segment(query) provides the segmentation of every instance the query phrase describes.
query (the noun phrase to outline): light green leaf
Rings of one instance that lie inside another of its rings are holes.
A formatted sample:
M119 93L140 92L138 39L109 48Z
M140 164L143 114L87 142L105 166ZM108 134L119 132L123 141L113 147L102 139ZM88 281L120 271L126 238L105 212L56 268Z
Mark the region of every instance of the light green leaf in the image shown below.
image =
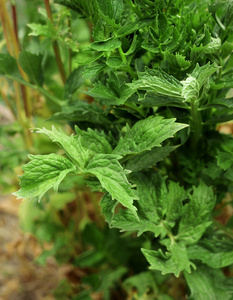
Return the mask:
M133 205L133 201L138 199L133 190L131 185L128 181L126 175L126 171L122 167L118 161L122 157L118 155L108 154L96 154L91 160L85 169L85 173L89 173L95 175L99 180L103 188L108 191L111 196L112 196L112 200L117 200L124 206L130 209L136 217L136 209Z
M201 181L198 187L193 187L193 193L189 196L190 202L185 205L183 215L180 222L179 227L178 234L178 238L183 241L187 244L193 244L197 242L201 237L207 228L211 225L210 217L212 210L215 205L215 199L212 188L207 186Z
M142 248L141 250L144 255L149 263L150 263L150 269L160 270L163 274L174 273L174 275L178 278L181 271L186 270L189 274L191 271L191 266L195 267L193 263L190 262L188 258L186 249L184 245L182 244L175 243L171 245L170 250L169 252L163 253L161 249L157 251L144 249Z
M71 161L66 158L53 154L48 155L28 155L32 162L30 162L21 168L25 171L23 175L19 177L20 179L20 184L21 188L18 192L14 193L18 198L31 199L36 197L40 200L43 196L49 189L53 187L56 192L60 183L68 173L73 172L77 169Z
M182 93L182 97L187 101L194 99L197 99L199 95L199 92L203 86L209 79L212 74L216 72L216 71L220 68L212 64L212 65L209 63L201 67L197 64L195 68L191 74L190 74L186 80L181 82L183 85Z
M76 138L73 134L71 136L67 136L61 129L57 130L53 125L51 131L46 129L46 128L41 129L37 129L36 133L41 133L45 134L50 137L52 141L58 143L58 144L65 152L67 156L72 162L78 166L81 172L83 171L85 167L89 160L90 153L88 149L85 149L82 145L81 141L81 137Z
M195 78L196 78L198 83L199 91L202 87L210 77L213 74L220 68L214 65L215 64L210 65L210 63L207 64L201 67L200 67L198 63L195 68L191 74L189 75Z
M172 97L175 98L182 99L181 93L182 91L182 85L177 79L161 70L157 70L146 68L145 72L139 72L138 77L139 75L139 80L135 80L131 83L128 83L128 86L135 90L144 90L149 91L154 93Z
M25 50L24 50L20 52L19 57L19 63L28 76L30 81L35 84L41 86L42 86L43 82L43 73L41 65L42 61L42 56L31 53Z
M32 32L28 34L31 36L44 36L49 38L54 39L55 36L56 38L56 31L51 21L47 20L47 24L45 25L33 23L29 24L26 25L32 30Z
M228 278L224 276L223 272L220 270L216 270L204 267L200 267L195 271L190 274L184 272L185 278L191 291L190 300L221 300L219 299L227 300L232 299L233 289L233 285L232 278Z
M182 81L183 85L182 94L181 94L185 101L191 101L193 99L197 99L199 95L199 90L200 90L198 81L197 80L197 79L192 76L190 76L184 81Z
M165 140L169 138L173 137L173 134L182 129L189 126L185 124L175 123L175 119L163 119L163 117L158 116L154 117L154 115L139 121L130 129L127 125L125 137L121 138L117 146L112 153L123 155L130 154L135 154L140 153L144 151L152 149L154 147L158 147Z
M207 44L207 46L204 51L205 54L212 54L219 53L219 51L221 47L221 39L219 37L215 38L211 37L211 39L210 43Z

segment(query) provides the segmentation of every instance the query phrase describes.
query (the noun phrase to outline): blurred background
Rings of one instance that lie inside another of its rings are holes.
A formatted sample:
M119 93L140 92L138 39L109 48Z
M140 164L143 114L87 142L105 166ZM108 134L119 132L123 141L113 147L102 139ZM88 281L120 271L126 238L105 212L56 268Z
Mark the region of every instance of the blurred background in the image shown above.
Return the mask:
M60 111L63 99L72 101L69 86L64 87L64 83L76 66L72 59L79 47L89 43L90 35L87 22L71 14L70 10L58 4L54 4L52 10L48 1L37 0L31 1L20 0L16 1L0 0L0 154L0 282L0 300L71 299L77 291L77 287L85 272L75 267L73 262L75 254L83 252L80 230L93 221L103 227L103 221L99 215L99 194L90 196L83 186L77 193L78 187L82 186L82 182L70 178L61 185L59 194L50 192L41 203L18 200L11 194L19 189L19 180L17 175L22 174L21 166L28 162L27 154L47 154L53 152L58 153L58 148L47 137L29 132L29 128L40 127L51 128L51 124L55 124L70 134L72 129L63 119L49 120L51 116ZM72 81L73 86L72 94L78 88L81 83ZM53 16L49 15L49 9L53 11ZM19 64L19 60L24 67L23 71Z

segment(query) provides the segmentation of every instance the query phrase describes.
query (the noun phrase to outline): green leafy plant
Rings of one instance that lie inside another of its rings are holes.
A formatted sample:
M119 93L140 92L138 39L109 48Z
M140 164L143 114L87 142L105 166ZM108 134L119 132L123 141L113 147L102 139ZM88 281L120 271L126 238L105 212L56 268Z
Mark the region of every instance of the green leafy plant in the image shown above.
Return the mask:
M112 244L106 248L110 255L103 248L107 242L102 229L92 229L94 237L90 238L90 227L83 230L84 244L92 246L92 250L87 250L74 259L75 265L82 267L97 267L108 264L108 269L100 269L99 278L94 274L85 277L81 287L74 299L90 299L91 292L103 292L103 299L111 299L113 289L124 290L121 299L158 299L180 299L189 293L189 299L232 299L232 280L233 248L232 217L220 222L226 196L232 195L233 163L233 140L231 136L219 132L216 125L232 120L233 56L233 1L217 1L113 0L56 0L53 7L66 7L64 17L56 20L55 26L48 1L45 1L48 18L45 24L29 24L31 35L52 40L56 61L64 86L60 85L64 97L48 92L43 86L39 71L39 56L22 50L18 62L29 78L27 82L16 70L18 65L9 54L1 54L1 75L37 90L58 106L56 112L49 120L63 120L69 123L75 133L68 135L59 129L32 129L37 133L45 134L62 149L64 154L30 155L30 162L23 166L24 173L20 178L21 189L14 194L19 198L29 199L36 198L40 200L51 187L57 192L60 183L67 176L80 178L95 192L104 193L100 203L101 211L110 229L104 229ZM85 40L78 45L71 28L64 33L64 18L74 21L80 17L86 19L91 35L90 41ZM64 51L63 57L73 62L73 68L67 79L60 55L59 44L72 51ZM178 294L167 291L169 278L182 286ZM125 252L114 259L114 249L120 249L123 242ZM116 228L125 233L122 238ZM140 266L131 258L135 255ZM72 38L66 38L67 31ZM232 199L227 204L232 205Z

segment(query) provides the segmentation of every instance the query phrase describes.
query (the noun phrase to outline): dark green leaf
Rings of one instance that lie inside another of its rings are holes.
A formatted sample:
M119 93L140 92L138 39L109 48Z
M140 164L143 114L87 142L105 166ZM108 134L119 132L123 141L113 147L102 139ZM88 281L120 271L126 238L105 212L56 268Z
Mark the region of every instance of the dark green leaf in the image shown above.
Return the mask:
M82 78L83 68L77 68L71 73L66 81L65 85L64 98L68 98L72 97L73 93L81 86L84 81L83 76Z
M198 300L213 300L226 299L224 300L232 299L233 288L232 287L233 285L232 278L226 278L221 270L215 270L204 267L200 267L195 271L190 274L184 271L184 275L190 289L191 293L189 299Z
M193 194L189 195L190 202L184 206L184 212L179 225L178 238L188 244L193 244L199 240L205 231L211 224L210 217L212 210L215 205L215 199L212 188L206 186L202 181L198 187L193 187Z

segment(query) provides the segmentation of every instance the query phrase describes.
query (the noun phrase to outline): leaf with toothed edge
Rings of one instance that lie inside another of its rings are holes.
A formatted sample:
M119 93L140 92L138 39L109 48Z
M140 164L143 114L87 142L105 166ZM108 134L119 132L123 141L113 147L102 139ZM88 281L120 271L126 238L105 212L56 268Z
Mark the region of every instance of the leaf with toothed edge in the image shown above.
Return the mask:
M24 174L21 176L19 176L21 189L13 194L20 199L30 199L38 197L39 201L48 190L53 187L56 192L60 183L65 177L68 173L76 171L76 167L69 159L53 154L48 155L29 155L31 162L23 166Z

